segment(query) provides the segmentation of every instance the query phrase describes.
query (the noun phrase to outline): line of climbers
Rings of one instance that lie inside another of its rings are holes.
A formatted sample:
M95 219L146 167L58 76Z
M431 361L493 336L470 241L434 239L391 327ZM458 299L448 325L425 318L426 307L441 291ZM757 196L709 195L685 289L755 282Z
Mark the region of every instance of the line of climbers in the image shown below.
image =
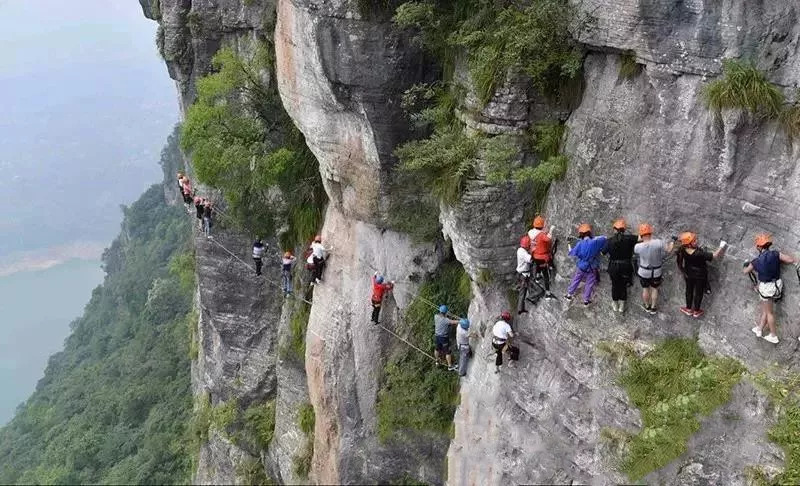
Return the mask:
M642 290L642 307L650 315L658 314L658 290L662 282L664 260L674 252L678 268L685 280L685 305L678 310L686 315L697 319L705 315L701 305L705 294L711 294L708 277L708 263L724 256L728 244L723 240L713 252L699 246L697 233L685 232L666 241L653 237L653 227L646 222L638 226L638 237L627 232L627 223L621 218L612 223L613 235L609 237L604 235L594 236L591 225L584 223L578 226L574 245L570 246L569 255L576 260L576 268L569 284L564 298L571 302L583 282L583 306L590 306L595 288L600 279L601 255L608 255L607 269L611 283L612 309L623 314L628 297L628 287L633 286L633 275L637 274ZM536 304L542 296L553 298L550 288L550 280L557 240L553 235L554 227L544 233L544 217L538 215L533 222L531 230L520 238L520 245L517 251L517 263L519 299L518 314L525 313L525 301ZM759 256L744 263L744 273L750 276L754 288L762 302L757 326L752 329L753 333L774 344L779 342L776 332L773 304L781 299L783 285L780 276L780 263L794 264L800 280L800 265L797 258L772 249L772 237L767 234L759 234L754 241ZM531 290L539 290L531 296ZM766 328L770 334L764 334Z
M190 179L181 172L177 172L178 188L181 195L186 206L187 213L192 214L191 206L194 205L195 209L195 213L198 220L199 227L205 235L207 239L212 239L211 230L213 225L214 207L213 202L209 199L194 195L193 189Z

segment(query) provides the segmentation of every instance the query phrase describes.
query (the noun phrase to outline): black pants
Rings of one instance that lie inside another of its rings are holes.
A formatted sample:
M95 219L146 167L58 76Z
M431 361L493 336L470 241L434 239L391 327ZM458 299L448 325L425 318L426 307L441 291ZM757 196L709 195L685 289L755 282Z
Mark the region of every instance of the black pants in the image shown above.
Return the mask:
M379 316L381 308L382 303L379 301L371 300L372 306L372 316L371 318L372 322L377 323L379 322Z
M503 363L503 356L502 356L504 345L505 347L505 342L501 343L492 342L492 345L496 353L496 357L495 364L497 366L501 366Z
M262 265L263 265L262 258L253 258L255 265L256 275L261 275Z
M526 312L525 306L525 302L527 298L529 284L530 282L530 278L520 274L518 282L519 289L518 296L518 301L517 310L518 314Z
M535 274L541 275L543 284L545 291L550 292L550 268L548 262L543 260L533 259L533 270L537 273Z
M312 279L315 280L317 279L322 280L323 270L324 272L325 261L323 258L313 257L314 268L312 274Z
M613 301L623 301L627 300L627 290L632 282L633 267L632 264L623 262L612 261L609 265L608 271L610 278L612 287L611 292Z
M685 277L686 287L686 291L685 295L686 301L686 307L693 310L700 310L707 284L707 278L701 278Z

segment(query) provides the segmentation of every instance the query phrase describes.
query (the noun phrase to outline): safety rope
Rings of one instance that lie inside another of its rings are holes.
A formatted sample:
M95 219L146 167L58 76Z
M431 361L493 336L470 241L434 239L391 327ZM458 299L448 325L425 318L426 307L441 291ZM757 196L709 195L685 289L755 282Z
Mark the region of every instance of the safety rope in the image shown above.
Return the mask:
M435 356L429 354L413 344L402 337L396 333L387 328L381 324L378 324L379 327L407 345L416 350L430 359L436 361Z

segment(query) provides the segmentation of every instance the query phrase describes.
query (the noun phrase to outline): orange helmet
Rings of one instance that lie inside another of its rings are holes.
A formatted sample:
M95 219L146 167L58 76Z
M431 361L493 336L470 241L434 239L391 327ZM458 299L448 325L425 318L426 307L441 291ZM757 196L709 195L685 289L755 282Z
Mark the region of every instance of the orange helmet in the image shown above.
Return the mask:
M691 232L685 232L680 234L679 239L682 245L687 246L691 246L697 243L697 235Z
M653 231L653 229L651 225L647 223L643 223L639 225L639 236L641 236L652 235Z
M292 252L290 251L286 251L284 254L284 258L290 258L292 256Z
M588 233L592 231L591 225L587 223L583 223L579 225L577 230L579 234Z
M531 241L528 235L526 234L521 237L519 245L522 248L526 249L530 249Z
M619 218L613 222L613 228L617 230L625 230L626 228L626 223L624 219L623 218Z
M315 242L321 242L322 238L321 235L316 235L314 239Z
M537 215L534 219L532 224L533 228L538 229L543 229L545 224L545 220L544 219L541 215Z
M755 245L760 248L763 247L768 246L772 243L772 239L771 235L766 233L758 234L755 238Z

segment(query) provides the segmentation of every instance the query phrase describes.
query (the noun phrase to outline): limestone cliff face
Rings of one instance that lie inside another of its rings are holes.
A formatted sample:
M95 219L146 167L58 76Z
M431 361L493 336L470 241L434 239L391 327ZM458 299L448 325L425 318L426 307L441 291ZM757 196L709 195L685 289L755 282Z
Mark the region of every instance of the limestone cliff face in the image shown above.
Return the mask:
M752 237L759 231L771 231L782 250L798 253L798 149L777 125L730 111L718 119L702 105L701 86L720 71L723 57L752 56L789 97L800 76L798 7L789 2L600 0L579 3L593 20L577 35L588 51L584 64L584 92L575 106L550 108L522 85L508 82L482 110L469 95L462 115L469 128L492 134L519 131L540 120L558 118L567 121L566 149L571 161L566 177L550 189L545 212L562 239L584 220L603 232L616 216L652 223L663 238L688 229L699 233L704 245L714 246L722 237L732 245L725 259L714 264L704 320L690 320L679 313L684 287L672 263L667 263L660 315L653 317L631 307L623 318L611 313L606 277L591 308L549 300L515 323L523 351L519 367L495 375L488 330L499 311L507 307L507 282L513 277L516 240L526 228L525 209L513 189L472 181L461 203L440 212L444 235L474 282L469 316L482 334L467 378L463 379L453 441L417 437L402 444L383 444L376 440L376 401L382 362L399 343L369 324L369 275L378 270L402 282L384 311L390 326L410 300L420 276L435 269L446 256L440 244L419 245L385 226L393 148L411 135L399 106L399 96L407 86L436 76L427 59L381 15L363 19L354 3L343 0L216 1L160 0L157 12L144 0L146 12L162 24L164 56L186 107L192 100L195 80L210 69L210 57L223 44L251 50L255 39L274 35L278 86L284 105L316 156L330 202L321 236L333 250L325 283L315 289L303 367L276 356L276 342L286 333L289 309L281 309L274 292L229 269L229 257L203 240L198 244L202 346L194 373L196 391L209 391L220 400L278 397L276 437L261 459L272 476L284 482L296 482L290 462L304 442L293 420L297 405L309 399L317 413L311 481L323 484L388 481L407 475L434 484L579 483L612 484L626 480L613 467L614 452L599 437L606 426L636 431L642 419L615 382L615 365L595 353L599 341L624 341L643 351L664 336L698 337L705 351L733 356L753 371L775 361L793 367L800 326L786 311L799 304L793 277L786 277L787 295L778 312L780 345L755 339L750 331L758 302L741 273L741 260L752 255ZM653 483L744 484L744 466L759 463L780 468L783 453L765 438L773 417L764 397L747 384L736 386L733 400L706 419L684 455L645 479ZM234 482L236 461L252 454L215 435L202 452L197 482ZM632 79L619 79L620 53L631 49L644 68ZM555 288L562 295L573 266L560 251ZM225 246L238 247L244 260L248 240L230 233ZM483 269L492 271L490 283L478 278ZM442 471L446 451L447 475Z

